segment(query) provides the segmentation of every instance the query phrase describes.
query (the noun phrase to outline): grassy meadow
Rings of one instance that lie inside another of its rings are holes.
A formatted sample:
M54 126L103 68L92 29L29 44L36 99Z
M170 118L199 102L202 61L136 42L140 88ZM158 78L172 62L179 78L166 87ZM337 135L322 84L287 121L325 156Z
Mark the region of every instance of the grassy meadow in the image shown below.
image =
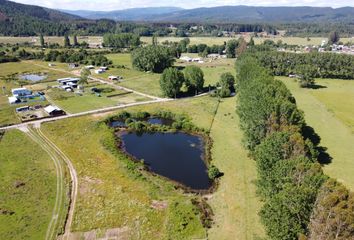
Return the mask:
M208 97L200 98L129 108L129 111L143 110L148 111L167 110L179 113L187 113L199 127L211 129L211 136L214 140L212 152L213 163L226 175L220 179L219 187L216 192L207 196L214 213L215 225L208 231L203 228L191 202L193 195L183 194L181 190L174 190L171 183L158 177L145 173L140 177L133 177L120 157L112 155L101 143L112 133L104 126L98 126L97 122L112 114L100 114L44 124L43 130L72 160L79 175L79 192L74 219L73 230L78 233L98 229L120 228L127 227L129 239L138 239L140 235L146 238L171 239L204 239L208 235L210 239L229 239L235 236L250 237L263 236L262 226L259 222L256 210L261 206L255 195L255 189L252 182L255 177L255 169L254 162L247 157L247 152L241 147L241 133L239 129L235 112L235 98L230 98L220 103L216 116L214 114L218 105L216 99ZM153 201L159 201L167 203L167 207L163 209L155 209L151 207ZM78 144L86 148L77 148ZM188 224L183 227L184 222Z
M12 130L6 132L2 138L0 136L0 193L0 239L14 240L21 239L44 239L49 222L52 216L56 193L56 174L54 164L49 156L35 143L25 134L17 130Z
M354 157L353 159L354 151L353 145L354 141L353 123L354 115L353 109L354 103L354 82L349 80L325 79L317 79L316 82L321 87L317 89L301 89L293 79L282 77L280 79L284 82L291 91L295 98L300 109L304 111L307 124L315 129L316 133L321 137L321 141L320 145L327 148L327 152L332 158L330 163L324 165L324 169L325 173L341 182L353 191L354 189Z

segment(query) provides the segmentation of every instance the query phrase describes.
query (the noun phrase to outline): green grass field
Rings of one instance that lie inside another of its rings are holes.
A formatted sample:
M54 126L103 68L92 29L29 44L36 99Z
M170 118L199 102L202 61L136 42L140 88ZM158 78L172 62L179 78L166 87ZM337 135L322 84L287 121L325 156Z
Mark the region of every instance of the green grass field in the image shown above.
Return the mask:
M316 132L321 138L321 146L329 148L327 151L332 158L332 162L324 166L325 173L341 182L353 191L354 189L354 162L353 158L354 150L353 146L354 140L353 125L354 113L353 109L354 97L354 82L350 81L331 79L318 79L317 84L327 88L311 89L305 89L299 88L298 84L293 79L281 78L296 98L299 108L304 111L307 124L314 128Z
M157 177L145 176L146 180L137 179L130 176L120 159L115 157L102 146L102 142L109 132L95 123L108 115L99 114L89 117L84 117L44 124L44 131L72 160L79 175L79 192L74 222L74 232L84 232L94 229L121 228L125 226L129 227L129 239L137 239L139 234L145 238L164 239L195 239L206 238L206 230L202 228L199 221L191 213L193 207L190 202L191 195L186 195L179 191L173 190L170 183ZM211 129L211 136L214 140L212 153L215 165L221 169L225 174L221 179L219 189L211 195L209 200L215 215L215 223L208 233L210 239L228 239L238 236L246 237L263 236L262 227L259 222L257 212L260 204L255 196L255 189L252 182L255 177L255 169L254 162L247 157L247 153L241 145L241 135L235 113L235 98L230 98L221 103L213 125ZM198 126L210 129L217 103L216 99L208 97L148 105L141 107L130 108L129 111L142 110L150 112L163 109L181 113L187 113ZM168 208L161 210L157 210L150 207L153 200L164 201L168 203ZM186 216L189 218L187 228L182 230L179 226ZM85 148L77 148L79 144Z
M256 188L253 182L256 178L256 169L255 162L247 156L247 152L243 147L241 142L242 136L242 132L239 128L239 119L235 112L235 98L229 98L224 100L220 105L211 130L211 136L214 141L212 152L214 163L225 175L221 178L219 187L209 201L215 214L215 225L210 229L209 234L210 239L254 239L257 237L264 237L264 232L257 213L261 205L255 194Z
M278 36L274 36L254 38L256 44L260 43L267 39L275 41L281 40L284 43L290 44L305 45L320 45L322 41L328 37L310 37L309 42L306 37L285 37L280 35ZM190 37L191 44L199 44L203 43L209 45L217 44L219 45L224 43L233 38L230 37ZM36 46L39 46L39 37L6 37L2 36L0 39L0 43L10 44L23 43L27 42L32 43ZM81 42L85 41L85 42L94 44L102 42L102 36L82 36L77 38L79 42ZM63 46L64 37L45 37L45 42L50 43L57 43ZM184 38L176 37L158 37L158 42L161 43L167 40L168 41L177 42ZM147 44L152 44L152 37L141 37L141 41ZM353 38L341 38L342 43L354 42ZM250 38L248 34L242 36L248 41ZM236 39L242 35L239 35L235 37ZM70 41L73 42L72 36Z
M46 232L53 210L56 192L56 174L53 162L47 154L25 134L17 130L13 130L5 133L2 139L0 138L0 199L0 239L16 240L19 239L44 239ZM13 215L5 214L5 210L9 212L13 211Z

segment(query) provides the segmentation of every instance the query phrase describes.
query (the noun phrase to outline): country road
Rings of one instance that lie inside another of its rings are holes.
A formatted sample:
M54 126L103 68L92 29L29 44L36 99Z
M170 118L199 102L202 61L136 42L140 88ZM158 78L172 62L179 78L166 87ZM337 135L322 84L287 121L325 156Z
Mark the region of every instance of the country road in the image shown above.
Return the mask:
M63 119L77 117L93 114L113 111L119 109L135 106L143 105L161 102L165 102L175 100L173 99L158 99L156 100L152 100L127 104L109 107L93 110L77 113L73 114L69 114L55 117L36 120L24 123L17 124L4 127L0 127L0 130L7 130L19 128L24 127L29 125L38 124L46 122L50 122Z

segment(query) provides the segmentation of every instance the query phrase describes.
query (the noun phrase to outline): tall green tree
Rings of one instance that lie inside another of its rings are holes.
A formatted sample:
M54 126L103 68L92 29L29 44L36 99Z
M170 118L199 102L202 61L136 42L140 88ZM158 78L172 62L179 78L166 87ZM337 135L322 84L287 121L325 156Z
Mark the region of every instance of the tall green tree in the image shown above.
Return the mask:
M82 88L83 92L84 90L84 85L87 85L88 83L89 76L91 75L91 71L89 69L85 68L83 68L80 73L80 81L79 79L78 83Z
M78 38L77 40L77 35L75 34L73 38L73 46L77 47L78 45L79 47Z
M178 93L180 93L180 90L184 82L184 77L182 72L175 68L166 68L160 78L160 85L161 89L165 96L169 97L173 97L176 98Z
M43 48L45 46L45 42L43 34L40 34L40 46Z
M70 36L66 35L64 37L64 47L70 47L71 46L69 37Z
M192 65L191 66L187 66L184 70L184 75L185 83L189 90L195 90L196 94L198 93L196 92L203 90L204 82L204 75L203 71L199 67Z
M316 74L316 69L311 65L298 65L296 68L296 72L299 78L299 83L300 87L305 88L309 88L315 85L315 81L314 77Z
M340 38L339 33L337 31L334 31L330 32L328 39L329 44L334 44L338 42L339 42Z
M229 40L226 45L226 54L227 58L235 58L236 56L236 49L238 46L238 41L234 39L233 40Z
M218 87L219 85L220 89L218 89L218 95L221 97L229 97L234 89L235 79L233 75L229 72L225 72L227 73L223 73L220 77L220 81L218 83Z
M156 46L151 45L135 49L132 53L132 63L135 68L141 71L149 71L157 73L161 73L165 69L172 66L175 60L171 53L170 48L165 46Z

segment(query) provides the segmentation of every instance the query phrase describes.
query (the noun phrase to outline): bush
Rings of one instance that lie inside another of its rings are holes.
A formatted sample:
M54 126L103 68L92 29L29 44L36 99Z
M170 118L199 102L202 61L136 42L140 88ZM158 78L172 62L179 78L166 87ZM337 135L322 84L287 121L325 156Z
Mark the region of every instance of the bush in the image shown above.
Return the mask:
M211 165L208 169L208 174L209 178L213 180L219 178L222 174L219 170L218 168L213 165Z

